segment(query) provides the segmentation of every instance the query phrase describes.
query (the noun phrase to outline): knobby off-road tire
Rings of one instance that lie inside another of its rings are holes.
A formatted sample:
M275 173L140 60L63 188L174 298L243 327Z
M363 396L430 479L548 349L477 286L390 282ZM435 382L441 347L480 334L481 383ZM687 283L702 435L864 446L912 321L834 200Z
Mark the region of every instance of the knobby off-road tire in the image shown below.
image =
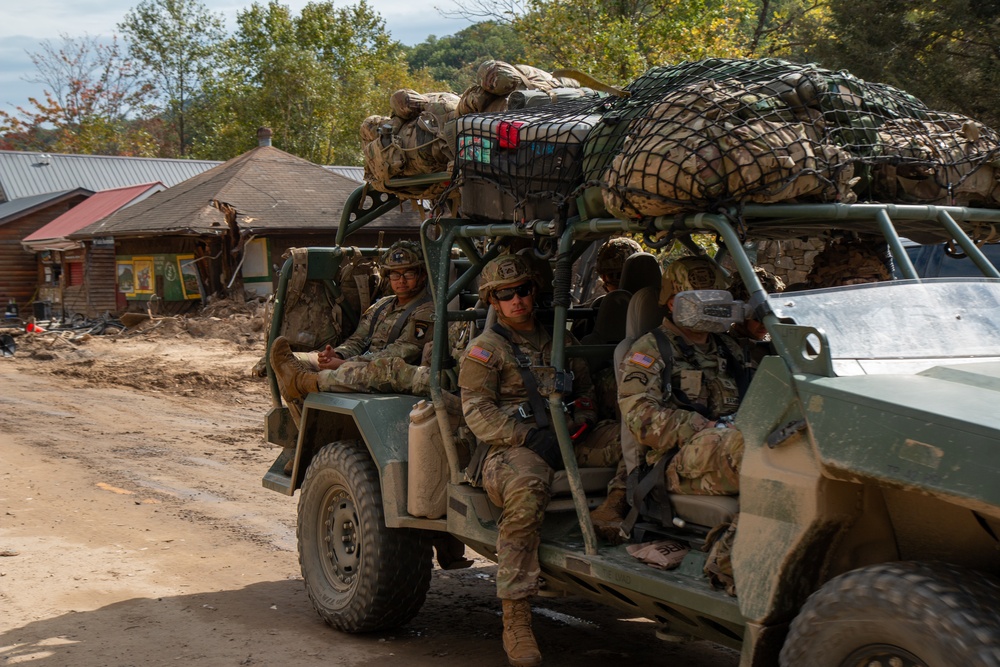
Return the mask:
M812 595L792 624L780 656L781 667L977 667L1000 667L1000 584L990 576L942 564L899 562L881 564L853 571L833 579Z
M391 628L405 623L416 615L424 602L430 583L432 565L430 540L420 532L408 529L390 529L385 525L378 471L364 445L354 441L327 444L313 459L306 473L298 507L298 540L300 565L309 597L320 616L332 627L346 632L365 632Z

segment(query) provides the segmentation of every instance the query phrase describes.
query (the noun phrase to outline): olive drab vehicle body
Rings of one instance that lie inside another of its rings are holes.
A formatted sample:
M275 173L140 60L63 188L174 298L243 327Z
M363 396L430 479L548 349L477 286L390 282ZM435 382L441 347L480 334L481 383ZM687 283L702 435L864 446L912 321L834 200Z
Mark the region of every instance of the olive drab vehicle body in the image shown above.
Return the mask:
M415 396L317 393L305 398L300 431L290 421L272 378L274 405L267 418L268 439L285 448L263 479L265 487L290 495L301 489L298 534L306 588L318 612L334 627L353 633L405 622L418 612L430 580L431 539L446 533L493 560L500 512L463 474L469 453L451 398L455 369L448 338L456 322L473 326L488 315L476 301L476 278L483 265L511 241L530 246L554 268L552 307L539 312L552 327L556 389L548 403L567 469L558 475L545 521L540 557L548 589L602 602L625 613L652 619L667 633L702 638L741 650L741 667L772 665L1000 665L998 638L1000 551L1000 274L976 244L1000 229L1000 210L888 204L750 204L737 211L658 217L644 224L583 216L490 224L457 218L435 218L422 224L421 241L436 309L430 397L421 407L434 429L442 499L437 512L409 513L408 486L422 463L411 459ZM593 244L621 232L644 234L648 244L712 233L748 287L747 305L715 293L691 293L697 314L725 325L749 313L765 323L774 349L759 365L734 421L746 438L738 498L673 496L674 523L657 531L692 547L678 569L657 571L596 537L588 512L602 500L610 472L577 468L559 392L570 392L567 355L611 360L615 345L566 345L568 325L595 314L570 302L572 264ZM888 243L900 280L768 295L755 274L749 248L754 240L824 236L832 231L878 235ZM345 238L395 204L393 197L361 187L348 204L335 247L310 249L309 279L329 280L349 250ZM954 241L982 272L981 278L920 279L899 239L933 243ZM740 513L731 558L737 596L712 586L704 574L706 533ZM279 331L285 278L282 272L271 337Z

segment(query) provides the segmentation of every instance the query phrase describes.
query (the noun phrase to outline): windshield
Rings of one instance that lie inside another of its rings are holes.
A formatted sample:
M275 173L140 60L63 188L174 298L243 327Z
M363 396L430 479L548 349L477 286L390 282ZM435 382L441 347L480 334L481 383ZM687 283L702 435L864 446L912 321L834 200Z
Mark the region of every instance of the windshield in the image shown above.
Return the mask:
M769 299L776 314L797 324L816 328L827 334L831 356L835 359L903 359L993 357L1000 356L1000 279L971 279L931 279L920 282L910 280L866 284L846 287L771 295Z

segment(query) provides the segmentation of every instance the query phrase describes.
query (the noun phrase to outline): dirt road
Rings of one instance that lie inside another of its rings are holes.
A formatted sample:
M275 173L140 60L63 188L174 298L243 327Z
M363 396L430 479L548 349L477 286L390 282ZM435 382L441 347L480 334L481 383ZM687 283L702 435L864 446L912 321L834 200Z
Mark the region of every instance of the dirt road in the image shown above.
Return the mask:
M483 559L467 571L435 571L429 599L415 620L395 632L353 636L329 630L312 610L299 576L294 531L296 500L263 489L259 480L277 452L262 439L262 418L269 401L263 381L248 374L263 348L258 336L226 330L216 338L190 323L133 337L99 337L77 342L19 336L17 356L0 359L0 554L0 600L0 662L40 667L183 665L506 665L500 642L499 604L494 595L494 566ZM582 599L543 599L536 603L536 626L547 665L670 664L676 667L736 667L736 653L700 642L678 645L656 641L650 622L625 618Z

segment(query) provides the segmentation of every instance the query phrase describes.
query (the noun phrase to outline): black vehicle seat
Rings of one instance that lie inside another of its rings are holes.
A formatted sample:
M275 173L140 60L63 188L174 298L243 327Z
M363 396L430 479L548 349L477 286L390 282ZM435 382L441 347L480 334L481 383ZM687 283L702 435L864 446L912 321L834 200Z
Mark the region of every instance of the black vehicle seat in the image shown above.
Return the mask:
M661 271L659 263L656 257L650 253L640 252L628 257L623 264L620 282L618 286L619 289L628 291L634 294L644 287L650 286L659 289L661 282Z
M615 364L616 380L620 384L620 365L632 344L640 337L660 324L664 316L664 310L658 303L659 285L644 287L634 294L630 302L626 322L626 336L615 349ZM738 511L738 498L731 496L710 496L670 494L674 514L688 523L710 528L722 523L730 521ZM621 426L621 436L623 453L628 471L638 466L640 447L631 432L623 422Z
M601 299L598 309L593 331L582 338L580 342L584 344L618 344L625 336L625 326L629 303L632 294L625 290L616 290L607 294Z

